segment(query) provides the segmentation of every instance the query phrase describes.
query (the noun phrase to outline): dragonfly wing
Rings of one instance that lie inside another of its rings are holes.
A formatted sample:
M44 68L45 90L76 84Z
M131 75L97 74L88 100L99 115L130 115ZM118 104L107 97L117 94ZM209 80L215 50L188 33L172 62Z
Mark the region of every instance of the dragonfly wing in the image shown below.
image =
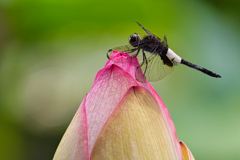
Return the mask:
M138 47L134 47L130 44L129 44L127 45L126 45L118 47L113 48L108 50L107 54L108 60L115 49L117 51L122 51L130 54L131 55L135 54L136 50L137 52Z
M143 78L142 78L144 74L145 79L149 81L157 81L164 78L165 77L173 71L174 67L174 65L170 67L170 66L164 64L162 58L161 60L161 56L158 54L151 54L149 57L140 64L140 67L137 67L135 74L136 79L140 82L144 82ZM140 70L141 67L141 72Z
M173 66L178 66L178 63L174 61L170 61L175 65Z
M107 53L107 54L108 60L115 49L117 51L122 51L129 54L130 55L136 55L138 51L139 50L146 45L148 44L146 42L142 42L144 43L140 43L137 47L136 45L135 47L130 44L118 47L117 47L110 49L109 50Z
M164 45L164 46L168 48L168 45L166 36L164 35L162 42Z
M143 27L140 23L136 21L137 24L149 35L154 35L152 33Z

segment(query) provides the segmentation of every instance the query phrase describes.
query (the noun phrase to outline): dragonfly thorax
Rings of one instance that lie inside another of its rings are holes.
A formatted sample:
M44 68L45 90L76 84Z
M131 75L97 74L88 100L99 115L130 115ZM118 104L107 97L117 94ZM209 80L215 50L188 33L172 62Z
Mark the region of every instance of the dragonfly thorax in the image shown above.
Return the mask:
M154 36L151 35L151 36L144 37L141 41L140 43L142 44L141 48L145 51L152 52L150 53L155 53L155 54L157 53L162 55L166 55L168 48L169 47L164 46L164 45L160 40L158 37Z

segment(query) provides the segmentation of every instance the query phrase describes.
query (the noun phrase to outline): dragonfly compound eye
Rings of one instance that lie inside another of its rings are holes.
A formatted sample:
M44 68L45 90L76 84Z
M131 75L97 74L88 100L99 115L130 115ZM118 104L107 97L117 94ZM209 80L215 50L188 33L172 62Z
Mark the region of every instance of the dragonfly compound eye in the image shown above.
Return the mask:
M140 41L140 36L136 33L132 35L131 35L129 39L129 43L133 46L137 46L139 41Z

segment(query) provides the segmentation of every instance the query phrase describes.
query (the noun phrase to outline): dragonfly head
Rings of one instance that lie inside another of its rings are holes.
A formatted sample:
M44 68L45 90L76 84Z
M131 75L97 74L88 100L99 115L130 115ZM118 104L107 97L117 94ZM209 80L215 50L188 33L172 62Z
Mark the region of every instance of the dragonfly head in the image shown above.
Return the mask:
M129 43L134 47L138 46L140 41L140 36L136 33L132 35L131 35L129 39Z

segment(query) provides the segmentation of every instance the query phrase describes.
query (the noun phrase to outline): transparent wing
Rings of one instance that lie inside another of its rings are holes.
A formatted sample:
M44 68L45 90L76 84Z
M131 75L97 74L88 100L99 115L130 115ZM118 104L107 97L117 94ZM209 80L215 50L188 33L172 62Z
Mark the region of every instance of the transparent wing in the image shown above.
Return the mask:
M170 61L175 65L173 66L178 66L178 63L174 61Z
M164 64L159 54L152 54L146 58L140 65L140 67L137 67L135 74L136 79L140 82L144 83L143 74L145 78L145 79L149 81L157 81L164 78L165 77L169 74L174 70L174 65L171 67L167 65ZM140 72L140 68L141 66L141 70Z
M164 46L168 48L167 40L165 34L162 41L162 42L164 45Z
M135 46L133 46L130 44L118 47L113 48L108 50L107 55L108 59L109 59L114 50L121 51L128 53L130 55L137 55L135 54L140 55L136 53L140 51L140 48L144 47L144 46L148 44L146 42L140 43L139 43L139 45L134 47Z
M108 50L107 55L108 59L109 59L114 50L121 51L128 53L132 55L138 50L138 47L134 47L130 44L126 45L118 47L113 48Z
M154 35L152 33L143 27L140 23L136 21L137 24L149 35Z

